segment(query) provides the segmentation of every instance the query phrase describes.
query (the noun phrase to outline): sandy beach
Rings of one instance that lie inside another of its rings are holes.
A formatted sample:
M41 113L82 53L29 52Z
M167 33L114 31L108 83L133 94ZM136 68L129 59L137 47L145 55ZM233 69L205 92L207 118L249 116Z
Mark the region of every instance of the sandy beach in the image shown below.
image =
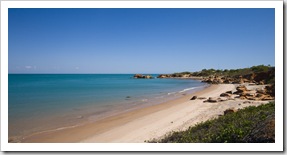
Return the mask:
M231 84L222 84L218 85L212 85L203 90L192 94L184 95L180 99L173 100L160 104L135 110L125 113L113 116L91 123L76 127L51 132L47 132L27 137L21 142L71 142L94 143L142 143L155 138L160 138L173 131L184 130L191 126L209 119L215 118L223 114L226 109L233 108L238 109L253 105L256 106L261 104L268 103L268 101L255 101L243 102L247 100L234 99L215 103L206 102L202 99L190 100L191 97L195 95L199 97L219 97L220 94L231 90L235 90L237 85ZM254 89L259 86L248 86L249 89Z

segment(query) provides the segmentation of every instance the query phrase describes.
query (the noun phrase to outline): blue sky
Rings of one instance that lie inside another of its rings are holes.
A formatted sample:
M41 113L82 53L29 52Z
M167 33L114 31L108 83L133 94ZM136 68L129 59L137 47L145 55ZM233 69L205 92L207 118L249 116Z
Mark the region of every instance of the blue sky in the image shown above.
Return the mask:
M274 26L275 16L274 9L9 9L8 54L9 73L169 73L185 71L198 71L205 68L224 69L231 69L249 67L262 64L275 66L275 46Z

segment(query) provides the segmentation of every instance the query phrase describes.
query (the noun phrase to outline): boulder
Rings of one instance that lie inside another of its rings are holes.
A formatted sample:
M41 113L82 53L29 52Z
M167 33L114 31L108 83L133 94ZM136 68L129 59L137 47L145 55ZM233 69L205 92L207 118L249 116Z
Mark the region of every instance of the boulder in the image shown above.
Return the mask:
M158 78L167 78L168 76L169 75L161 74L156 77Z
M266 95L261 99L264 100L274 100L274 97L271 97L270 95Z
M190 100L194 100L197 99L197 96L193 96Z
M243 104L245 104L252 103L250 101L244 101Z
M239 98L243 100L247 99L246 96L240 96Z
M241 94L246 92L247 91L248 91L246 87L247 86L242 85L244 86L239 86L235 89L238 91L234 92L234 94Z
M209 97L209 99L203 102L209 102L214 103L218 102L217 98L213 97Z
M243 91L241 92L246 91L247 91L247 90L246 86L242 85L240 86L239 86L235 89L238 91Z
M258 89L257 88L256 93L261 94L266 94L266 90Z
M143 78L143 75L141 74L136 74L135 73L134 78Z
M247 93L246 91L246 96L255 97L256 95L256 91L248 91Z
M151 79L153 77L150 75L146 75L145 78L147 79Z
M223 93L219 95L222 97L231 97L231 94L225 93Z
M232 91L227 91L224 93L231 94L232 94Z

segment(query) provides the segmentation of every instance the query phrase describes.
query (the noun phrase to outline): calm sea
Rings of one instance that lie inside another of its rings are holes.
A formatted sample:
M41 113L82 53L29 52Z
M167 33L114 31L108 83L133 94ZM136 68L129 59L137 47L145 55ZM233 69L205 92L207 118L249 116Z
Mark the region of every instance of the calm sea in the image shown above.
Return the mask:
M34 133L52 130L57 130L63 128L69 127L92 121L111 115L136 108L158 104L204 88L205 84L195 80L185 79L133 79L133 74L9 74L8 85L8 103L9 137L23 137ZM158 75L152 75L155 77Z

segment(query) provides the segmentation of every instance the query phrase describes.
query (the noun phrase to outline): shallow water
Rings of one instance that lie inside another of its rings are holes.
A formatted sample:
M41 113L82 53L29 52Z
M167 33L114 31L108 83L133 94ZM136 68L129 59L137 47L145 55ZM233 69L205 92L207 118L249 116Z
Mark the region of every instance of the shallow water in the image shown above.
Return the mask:
M94 121L101 118L118 113L140 107L143 107L161 103L204 88L207 85L196 80L186 79L133 79L133 74L9 74L8 87L8 109L9 137L20 137L29 135L33 133L50 130L54 130L81 124L90 121ZM152 75L155 77L158 75Z

